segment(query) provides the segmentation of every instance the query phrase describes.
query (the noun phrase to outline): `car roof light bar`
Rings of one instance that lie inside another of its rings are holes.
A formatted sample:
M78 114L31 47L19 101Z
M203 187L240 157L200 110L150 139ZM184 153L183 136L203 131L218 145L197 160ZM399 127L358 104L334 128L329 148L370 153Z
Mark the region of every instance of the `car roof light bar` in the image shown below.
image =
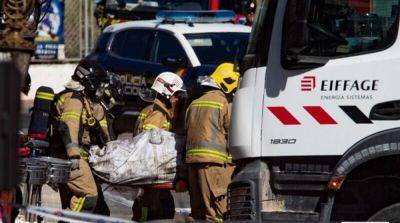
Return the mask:
M214 11L159 11L156 16L156 19L162 22L171 23L177 23L181 22L186 23L216 23L233 22L235 14L233 11L227 10L218 10Z

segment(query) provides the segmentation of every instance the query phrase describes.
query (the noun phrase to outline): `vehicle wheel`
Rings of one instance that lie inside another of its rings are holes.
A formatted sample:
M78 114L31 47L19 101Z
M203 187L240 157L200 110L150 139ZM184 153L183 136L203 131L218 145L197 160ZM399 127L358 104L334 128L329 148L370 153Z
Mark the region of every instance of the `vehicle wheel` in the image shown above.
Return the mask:
M367 220L370 221L384 221L392 223L400 223L400 203L396 203L396 204L386 207L377 212L371 217Z

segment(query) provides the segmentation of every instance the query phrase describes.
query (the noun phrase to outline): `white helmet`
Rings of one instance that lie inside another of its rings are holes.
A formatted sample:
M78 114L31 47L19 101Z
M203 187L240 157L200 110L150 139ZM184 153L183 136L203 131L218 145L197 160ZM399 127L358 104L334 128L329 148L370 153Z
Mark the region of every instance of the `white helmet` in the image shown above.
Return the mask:
M185 91L183 87L184 87L183 81L182 80L177 74L170 72L163 72L157 76L151 88L168 99L177 92L180 91Z

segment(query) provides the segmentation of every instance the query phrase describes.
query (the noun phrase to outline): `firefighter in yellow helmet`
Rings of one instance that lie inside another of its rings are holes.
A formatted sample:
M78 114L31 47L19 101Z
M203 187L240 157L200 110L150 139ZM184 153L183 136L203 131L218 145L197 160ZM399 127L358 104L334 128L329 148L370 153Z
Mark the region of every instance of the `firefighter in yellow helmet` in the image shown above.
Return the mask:
M201 85L205 87L205 93L198 99L193 101L188 108L186 116L186 164L188 165L190 202L192 211L191 216L188 220L199 219L220 222L227 209L227 203L226 198L228 185L231 181L231 178L234 168L227 146L231 112L230 99L237 86L239 78L239 74L234 71L234 65L229 63L225 63L220 65L210 77L201 81Z
M164 72L157 76L151 88L153 90L158 94L154 102L150 105L144 108L140 113L135 125L134 135L137 135L144 131L147 131L156 128L171 131L171 124L174 114L173 108L175 103L178 101L178 92L184 92L182 79L177 74L169 72ZM143 222L143 221L159 219L170 219L174 217L175 210L173 198L170 192L171 191L154 189L148 187L144 187L143 194L136 199L132 208L133 210L133 220Z
M107 112L103 102L105 95L106 88L112 84L111 81L115 81L119 78L110 78L110 75L100 65L88 62L84 62L78 66L71 80L65 85L66 89L55 96L54 107L52 117L54 131L50 140L52 153L56 157L70 160L72 164L71 169L70 178L67 183L58 185L63 209L67 208L73 211L94 213L96 209L103 208L97 212L105 215L109 215L109 210L101 196L102 194L98 189L95 180L88 162L89 155L88 150L91 145L99 145L101 148L110 138L107 117Z

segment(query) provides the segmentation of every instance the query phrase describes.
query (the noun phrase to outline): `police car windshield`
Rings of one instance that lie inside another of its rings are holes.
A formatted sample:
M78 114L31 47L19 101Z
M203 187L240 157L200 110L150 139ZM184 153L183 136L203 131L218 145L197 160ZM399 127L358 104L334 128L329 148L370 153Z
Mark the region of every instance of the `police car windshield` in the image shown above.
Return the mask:
M195 34L186 34L185 36L191 45L195 52L201 64L206 65L217 65L226 62L235 62L235 60L243 58L246 51L247 46L249 39L249 33L199 33Z
M159 8L163 9L172 10L208 10L209 8L209 0L158 0L158 2Z

